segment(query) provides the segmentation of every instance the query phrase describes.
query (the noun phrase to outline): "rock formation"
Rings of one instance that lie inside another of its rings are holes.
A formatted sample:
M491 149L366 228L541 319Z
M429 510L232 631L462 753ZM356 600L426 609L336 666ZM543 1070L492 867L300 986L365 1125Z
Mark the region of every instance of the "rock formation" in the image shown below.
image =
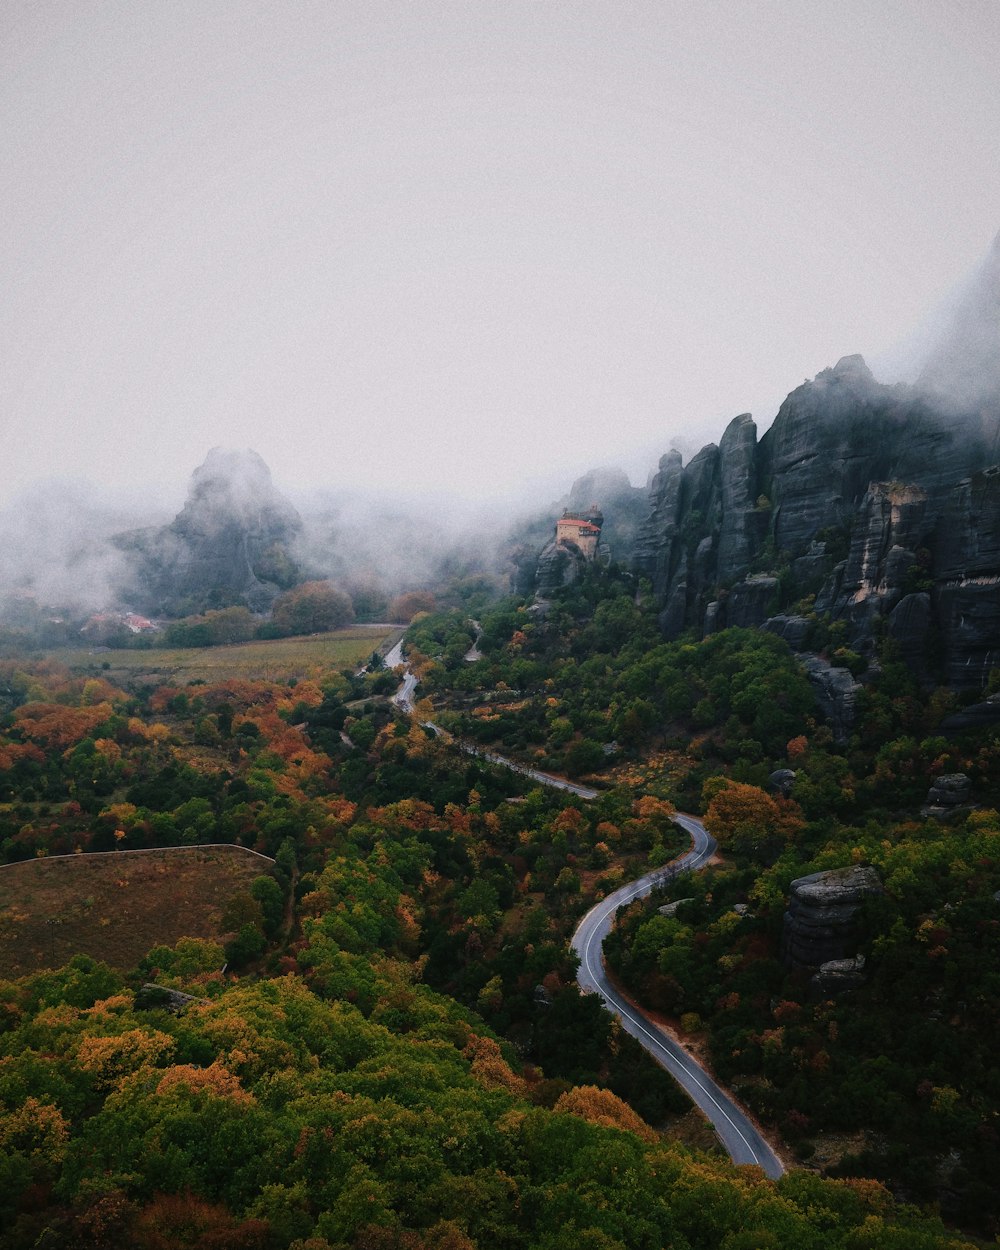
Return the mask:
M796 771L784 768L772 772L768 778L768 785L783 798L789 798L796 778Z
M955 820L967 814L971 809L972 792L970 779L966 774L956 773L942 775L936 778L929 791L921 812L922 817L932 817L945 822Z
M676 452L665 455L650 488L647 518L637 538L634 568L651 581L664 634L672 638L691 626L706 633L732 625L772 628L798 649L806 645L810 619L780 614L781 607L812 593L815 613L845 623L847 646L869 655L881 619L905 659L923 680L933 680L931 653L943 655L944 677L951 685L976 685L1000 658L1000 469L990 465L999 458L1000 398L992 415L960 420L911 387L877 383L860 356L848 356L787 396L773 425L760 440L748 414L731 421L718 447L709 444L686 467Z
M818 968L829 961L853 958L856 937L855 916L865 899L881 892L882 886L877 872L871 867L854 866L847 868L818 872L791 882L789 904L784 919L781 954L783 962L790 967Z
M254 452L214 448L192 476L185 506L170 525L157 529L135 531L117 537L116 543L131 559L134 568L135 600L154 615L177 616L241 603L254 611L267 610L277 593L298 581L298 570L292 552L303 525L294 507L275 490L267 464Z
M729 626L768 627L803 651L818 620L842 624L843 645L871 659L879 636L890 638L905 661L927 686L942 680L955 687L980 687L1000 657L1000 236L927 363L919 386L880 384L859 355L849 355L790 393L761 439L749 413L731 420L718 445L708 444L686 466L676 450L665 454L650 484L645 519L634 534L633 570L651 583L662 633L671 639L688 629L707 634ZM837 705L840 735L849 730L854 684L850 674L813 664L810 674L823 703ZM574 576L572 561L548 548L539 568L541 584L555 587ZM813 596L812 610L782 611Z
M859 987L864 980L865 957L857 954L854 958L833 960L824 962L810 980L810 985L814 993L824 998L838 995Z
M858 695L862 688L847 669L833 666L820 655L805 653L800 658L809 680L818 706L830 726L835 741L839 743L846 742L854 725Z

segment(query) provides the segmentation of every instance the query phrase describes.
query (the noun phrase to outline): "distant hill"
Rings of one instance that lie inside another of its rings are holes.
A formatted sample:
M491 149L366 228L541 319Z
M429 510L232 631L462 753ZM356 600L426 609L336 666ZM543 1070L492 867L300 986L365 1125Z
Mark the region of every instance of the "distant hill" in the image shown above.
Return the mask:
M301 579L294 550L303 530L297 509L274 488L268 467L255 451L214 448L193 474L184 507L168 526L133 531L116 536L115 544L130 559L133 600L150 615L179 616L239 604L258 612L268 610L275 597Z

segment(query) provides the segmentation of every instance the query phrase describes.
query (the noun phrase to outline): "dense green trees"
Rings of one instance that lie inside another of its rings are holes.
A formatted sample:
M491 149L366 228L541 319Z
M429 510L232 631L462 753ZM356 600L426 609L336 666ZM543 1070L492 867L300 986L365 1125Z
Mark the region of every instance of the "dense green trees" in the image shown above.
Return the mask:
M530 1104L525 1087L475 1020L409 979L399 965L376 966L365 1010L348 1002L351 972L341 992L325 1002L294 977L229 987L175 1015L159 1007L142 1007L120 979L78 961L63 980L74 1001L47 1007L55 987L50 977L0 985L6 1016L0 1039L0 1245L9 1250L43 1244L156 1246L404 1246L416 1250L449 1247L639 1247L668 1244L680 1250L774 1244L829 1250L866 1245L965 1250L933 1220L895 1205L880 1186L791 1176L779 1185L667 1144L611 1095L586 1086L562 1094L554 1111Z
M35 664L7 673L12 712L0 727L0 836L4 857L209 840L242 841L281 861L230 909L227 947L192 940L151 951L134 981L85 960L0 990L0 1246L183 1243L253 1245L461 1246L947 1246L948 1237L868 1180L831 1184L793 1174L776 1187L617 1126L638 1112L659 1130L684 1104L668 1079L575 985L566 936L586 902L682 848L666 797L704 808L726 851L726 868L677 884L684 901L671 918L631 908L610 952L641 998L704 1034L719 1073L805 1157L827 1126L860 1134L841 1171L883 1177L906 1195L988 1228L998 1095L990 1048L996 999L997 818L984 811L952 829L911 819L931 774L963 769L987 798L1000 777L997 742L955 743L936 733L948 700L919 696L890 664L863 700L856 739L838 748L817 720L806 680L782 642L751 630L665 644L628 578L593 573L539 617L513 601L480 610L482 660L464 660L475 633L464 610L424 615L411 629L409 647L442 723L546 765L602 775L609 787L591 804L538 789L403 720L384 697L395 677L331 672L290 683L232 681L126 692ZM869 984L846 1000L814 999L805 978L786 974L777 957L782 911L793 876L854 861L876 864L888 889L863 917ZM174 1015L137 981L153 979L201 999ZM796 771L791 800L773 797L766 776L778 764Z

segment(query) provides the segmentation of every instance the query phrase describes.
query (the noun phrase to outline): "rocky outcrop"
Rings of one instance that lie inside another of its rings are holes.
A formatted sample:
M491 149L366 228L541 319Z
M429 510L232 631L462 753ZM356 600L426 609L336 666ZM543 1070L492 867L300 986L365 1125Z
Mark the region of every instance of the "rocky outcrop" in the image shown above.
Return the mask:
M941 731L948 736L953 736L971 731L981 731L988 730L1000 725L1000 696L993 696L983 702L974 704L945 718L941 726Z
M810 980L810 986L814 995L825 998L834 997L860 987L864 983L866 959L860 954L850 959L831 960L823 963Z
M781 955L786 966L818 969L830 961L853 958L856 938L855 918L864 900L882 892L882 883L874 868L857 866L815 873L791 882L789 904L784 919Z
M771 788L783 798L789 798L796 778L796 771L789 769L779 769L769 774L768 783Z
M691 897L676 900L657 908L658 914L668 918L676 917L678 909L685 904L695 900Z
M206 1004L209 1000L197 997L178 990L162 986L156 983L144 983L136 995L135 1004L137 1008L146 1009L161 1007L176 1016L192 1004Z
M537 595L544 598L559 589L572 584L580 575L588 562L582 551L568 544L553 541L543 549L538 558L536 570L535 583Z
M814 613L844 623L847 646L870 655L882 620L907 664L928 684L943 677L952 686L975 686L1000 660L1000 468L989 467L1000 459L1000 411L961 421L911 388L877 383L860 356L850 356L788 395L773 425L758 442L753 421L746 413L730 423L718 447L707 445L686 467L676 451L663 458L651 485L648 516L639 534L635 568L652 582L664 634L670 639L691 626L709 632L732 625L768 627L798 649L807 644L808 624L780 612L782 605L815 594Z
M879 383L860 355L848 355L790 393L760 440L750 413L731 420L718 444L705 445L686 465L677 450L663 455L649 489L644 520L635 528L630 552L635 573L650 581L663 636L674 639L687 629L708 633L733 625L768 628L802 651L818 625L837 624L844 645L869 659L886 633L921 682L980 687L1000 658L1000 356L995 349L1000 325L1000 235L981 276L929 363L920 387ZM849 723L853 681L812 671L823 705L839 707L840 737ZM625 481L591 477L574 485L575 498L597 488L617 491L623 511L634 508L635 494ZM570 564L547 549L542 558L541 584L556 587L574 576ZM787 609L812 597L811 611Z
M241 603L254 611L266 611L278 593L298 581L299 575L293 552L302 530L302 522L293 506L274 488L268 467L255 452L214 448L193 475L184 507L169 526L119 535L115 543L130 557L134 569L135 597L145 610L158 615L177 616Z
M845 744L855 723L858 695L862 687L847 669L833 666L826 660L817 654L806 654L800 657L811 685L819 707L830 727L836 742Z
M793 650L798 651L804 650L815 623L805 616L779 614L764 621L762 628L784 639Z
M921 810L921 815L925 818L931 817L946 822L959 819L971 810L972 786L970 778L964 773L943 774L936 779L929 790L925 803Z
M861 356L848 356L790 394L782 406L772 428L765 434L760 451L764 479L770 483L775 546L798 555L804 553L821 529L850 524L857 505L873 478L883 477L881 461L885 460L886 444L878 438L891 402L885 388L876 383Z
M588 564L601 555L598 548L605 516L595 503L573 511L565 510L561 519L557 521L555 538L545 546L538 559L535 578L536 594L544 599L558 589L572 584L581 574Z

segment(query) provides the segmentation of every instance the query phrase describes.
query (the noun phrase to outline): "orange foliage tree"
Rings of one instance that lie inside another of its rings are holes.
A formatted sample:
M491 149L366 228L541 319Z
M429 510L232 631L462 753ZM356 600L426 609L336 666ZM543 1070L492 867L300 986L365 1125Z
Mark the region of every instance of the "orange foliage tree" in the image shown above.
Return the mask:
M24 737L54 749L65 749L75 745L89 735L112 715L113 709L110 702L102 702L92 706L82 707L69 707L52 703L30 703L15 710L14 717L15 723Z
M754 856L791 839L803 826L797 805L787 800L781 803L758 787L724 778L711 778L703 788L703 796L708 802L704 823L709 832L717 839L721 847L739 854Z

